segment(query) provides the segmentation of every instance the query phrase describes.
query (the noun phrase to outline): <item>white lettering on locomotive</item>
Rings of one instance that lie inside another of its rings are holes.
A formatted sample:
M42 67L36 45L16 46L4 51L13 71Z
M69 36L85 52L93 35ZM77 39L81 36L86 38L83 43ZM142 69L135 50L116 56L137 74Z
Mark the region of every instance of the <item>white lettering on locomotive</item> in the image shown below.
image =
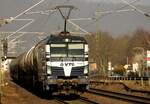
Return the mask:
M60 66L63 66L61 67L66 66L74 66L74 63L60 63Z

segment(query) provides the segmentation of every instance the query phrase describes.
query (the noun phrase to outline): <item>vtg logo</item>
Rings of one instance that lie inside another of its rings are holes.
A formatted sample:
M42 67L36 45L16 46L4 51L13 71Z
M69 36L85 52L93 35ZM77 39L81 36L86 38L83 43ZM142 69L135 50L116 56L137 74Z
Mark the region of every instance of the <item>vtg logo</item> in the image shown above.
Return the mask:
M61 63L60 66L74 66L74 63Z

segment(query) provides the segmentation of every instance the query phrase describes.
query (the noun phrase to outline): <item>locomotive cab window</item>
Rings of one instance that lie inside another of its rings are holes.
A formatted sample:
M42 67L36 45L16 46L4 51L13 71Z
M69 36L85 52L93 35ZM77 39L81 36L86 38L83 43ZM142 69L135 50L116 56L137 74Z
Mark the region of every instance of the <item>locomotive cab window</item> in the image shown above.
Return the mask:
M66 44L51 44L51 50L50 48L51 52L51 56L54 57L66 57L67 56L66 52L67 54L66 49Z
M68 56L71 57L83 57L84 51L84 45L82 44L68 44Z
M51 44L51 49L50 47L51 53L51 57L84 57L84 44L80 43L67 43L65 44Z

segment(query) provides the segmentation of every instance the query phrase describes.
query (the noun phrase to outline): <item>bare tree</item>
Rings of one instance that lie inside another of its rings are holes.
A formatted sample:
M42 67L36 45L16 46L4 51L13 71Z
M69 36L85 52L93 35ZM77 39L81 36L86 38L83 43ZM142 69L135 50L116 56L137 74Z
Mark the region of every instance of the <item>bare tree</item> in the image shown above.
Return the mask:
M122 35L124 36L120 36L116 38L115 38L111 46L111 59L112 63L116 65L117 64L126 64L127 63L128 53L129 41L130 37L126 35Z
M107 33L105 32L96 32L98 33L93 33L93 35L87 37L88 42L89 44L90 50L89 54L90 52L90 58L92 58L97 64L97 66L99 70L99 74L104 75L108 74L107 73L107 65L109 60L110 54L110 49L113 38Z

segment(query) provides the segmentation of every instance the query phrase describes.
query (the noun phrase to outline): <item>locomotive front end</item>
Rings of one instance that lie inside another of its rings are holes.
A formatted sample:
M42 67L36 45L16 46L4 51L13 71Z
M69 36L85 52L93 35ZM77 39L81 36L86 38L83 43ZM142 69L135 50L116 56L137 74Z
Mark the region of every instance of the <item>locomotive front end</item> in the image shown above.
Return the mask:
M47 81L46 90L49 90L53 92L58 91L72 91L70 90L83 92L87 89L88 85L88 75L89 71L88 56L88 45L86 41L83 37L74 36L64 37L58 37L54 36L53 39L48 42L49 43L45 45L46 55L46 62L47 78L46 83Z

